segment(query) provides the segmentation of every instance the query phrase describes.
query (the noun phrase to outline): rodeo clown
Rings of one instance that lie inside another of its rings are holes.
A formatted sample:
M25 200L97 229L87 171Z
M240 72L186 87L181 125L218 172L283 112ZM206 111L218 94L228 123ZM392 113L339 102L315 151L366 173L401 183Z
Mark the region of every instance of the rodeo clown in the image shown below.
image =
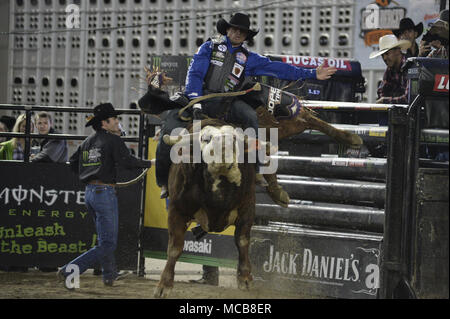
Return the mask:
M96 132L85 139L70 159L71 169L78 175L80 180L86 184L85 195L85 202L88 210L94 217L98 240L98 244L61 268L58 273L58 279L64 281L65 287L69 289L65 279L71 272L73 265L78 266L80 275L88 269L100 264L103 271L103 281L106 286L112 286L114 281L120 278L116 268L114 255L117 244L118 232L118 203L115 189L116 177L116 165L127 169L138 168L147 168L151 167L151 161L138 159L131 155L123 140L118 136L119 124L117 117L122 112L116 112L110 102L96 106L93 111L94 115L86 124L86 128L91 125Z
M225 19L221 19L216 23L217 31L222 35L202 44L193 58L187 74L184 96L191 100L207 94L239 91L243 86L246 77L265 75L293 81L309 78L323 80L329 79L338 69L331 67L327 68L320 66L316 69L303 69L281 62L272 61L268 58L249 51L242 43L252 39L259 31L251 30L249 16L242 13L235 13L228 23ZM258 118L254 108L239 98L220 97L208 99L193 105L192 116L194 120L201 120L204 114L212 118L219 118L234 124L242 125L244 129L251 127L258 133ZM159 140L156 155L156 175L158 186L162 188L161 199L169 196L167 188L169 170L171 162L170 157L170 146ZM168 134L174 129L187 126L178 116L179 109L173 109L168 112L166 119L162 126L161 135ZM273 186L269 181L268 193L277 204L286 207L289 201L289 196L279 185ZM144 96L139 103L141 107L148 103ZM270 176L265 176L266 180Z

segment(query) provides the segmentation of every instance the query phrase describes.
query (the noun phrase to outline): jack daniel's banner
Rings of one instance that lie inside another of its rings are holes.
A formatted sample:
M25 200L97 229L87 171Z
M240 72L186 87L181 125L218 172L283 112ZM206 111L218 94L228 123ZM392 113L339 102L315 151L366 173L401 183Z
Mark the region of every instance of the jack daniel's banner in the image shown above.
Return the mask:
M355 233L346 233L334 231L320 231L282 223L274 223L268 226L253 226L251 235L250 254L254 279L271 289L311 295L318 295L349 299L376 298L379 285L379 268L381 236L369 234Z
M2 266L54 267L61 266L85 252L96 245L97 241L93 217L87 210L84 200L85 187L71 171L68 165L51 163L30 163L2 161L0 165L1 184L0 189L0 262ZM116 251L116 261L119 269L136 269L137 265L138 234L139 214L141 187L139 183L126 188L117 189L119 205L119 234L118 247ZM129 180L137 176L140 172L132 171L124 171L120 177L120 181Z

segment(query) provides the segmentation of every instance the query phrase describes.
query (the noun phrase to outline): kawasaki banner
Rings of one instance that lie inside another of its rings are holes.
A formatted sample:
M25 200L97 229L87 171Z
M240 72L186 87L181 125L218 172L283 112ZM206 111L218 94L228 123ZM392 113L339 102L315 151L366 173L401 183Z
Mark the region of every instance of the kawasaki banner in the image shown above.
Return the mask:
M0 168L1 183L0 190L0 262L1 266L55 267L63 265L96 245L97 239L93 217L87 210L84 201L84 186L72 172L66 164L44 163L30 163L1 161ZM119 231L118 248L116 252L116 259L119 269L137 269L138 232L141 188L141 184L136 184L126 188L117 189L119 205ZM137 176L139 172L135 171L125 171L119 176L121 181L129 180Z

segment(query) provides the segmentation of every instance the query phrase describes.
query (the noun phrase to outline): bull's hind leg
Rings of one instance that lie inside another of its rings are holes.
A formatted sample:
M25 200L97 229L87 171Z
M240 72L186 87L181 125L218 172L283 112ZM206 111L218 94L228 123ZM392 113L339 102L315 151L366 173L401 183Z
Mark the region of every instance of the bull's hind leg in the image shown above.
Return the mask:
M250 232L253 224L255 212L255 204L253 198L253 204L247 204L246 207L240 208L238 214L238 218L235 223L236 227L234 237L236 246L237 246L239 258L238 261L237 276L237 280L238 288L243 290L250 289L253 278L251 274L251 266L249 256Z
M154 297L159 298L167 298L173 286L175 265L182 252L184 243L184 236L187 229L187 222L189 222L173 209L169 208L168 225L168 234L169 236L167 252L167 261L159 282L154 292Z
M306 122L308 128L317 130L329 136L339 143L347 145L355 148L359 148L363 143L362 139L358 135L341 130L337 129L331 125L313 115L311 111L310 111L305 108L303 108L301 113L299 117Z

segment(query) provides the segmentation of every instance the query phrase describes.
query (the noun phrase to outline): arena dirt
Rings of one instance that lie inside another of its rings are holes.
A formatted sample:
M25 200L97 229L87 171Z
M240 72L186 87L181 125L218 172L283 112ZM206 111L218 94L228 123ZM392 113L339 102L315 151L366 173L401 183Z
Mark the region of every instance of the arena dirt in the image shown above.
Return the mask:
M158 281L159 275L163 267L163 263L159 261L147 272L145 277L139 277L132 274L122 280L115 282L113 287L105 287L100 276L95 276L89 270L80 277L80 288L75 291L68 291L57 281L55 272L45 273L35 269L29 269L28 273L8 272L0 272L0 298L26 299L31 298L43 299L96 298L117 298L124 299L131 298L142 299L153 298L153 291ZM256 282L250 291L242 291L236 288L235 270L220 267L220 277L219 286L202 285L188 282L192 279L198 279L201 275L201 265L180 264L176 269L175 285L169 297L175 299L268 299L294 299L315 298L310 296L264 289Z

